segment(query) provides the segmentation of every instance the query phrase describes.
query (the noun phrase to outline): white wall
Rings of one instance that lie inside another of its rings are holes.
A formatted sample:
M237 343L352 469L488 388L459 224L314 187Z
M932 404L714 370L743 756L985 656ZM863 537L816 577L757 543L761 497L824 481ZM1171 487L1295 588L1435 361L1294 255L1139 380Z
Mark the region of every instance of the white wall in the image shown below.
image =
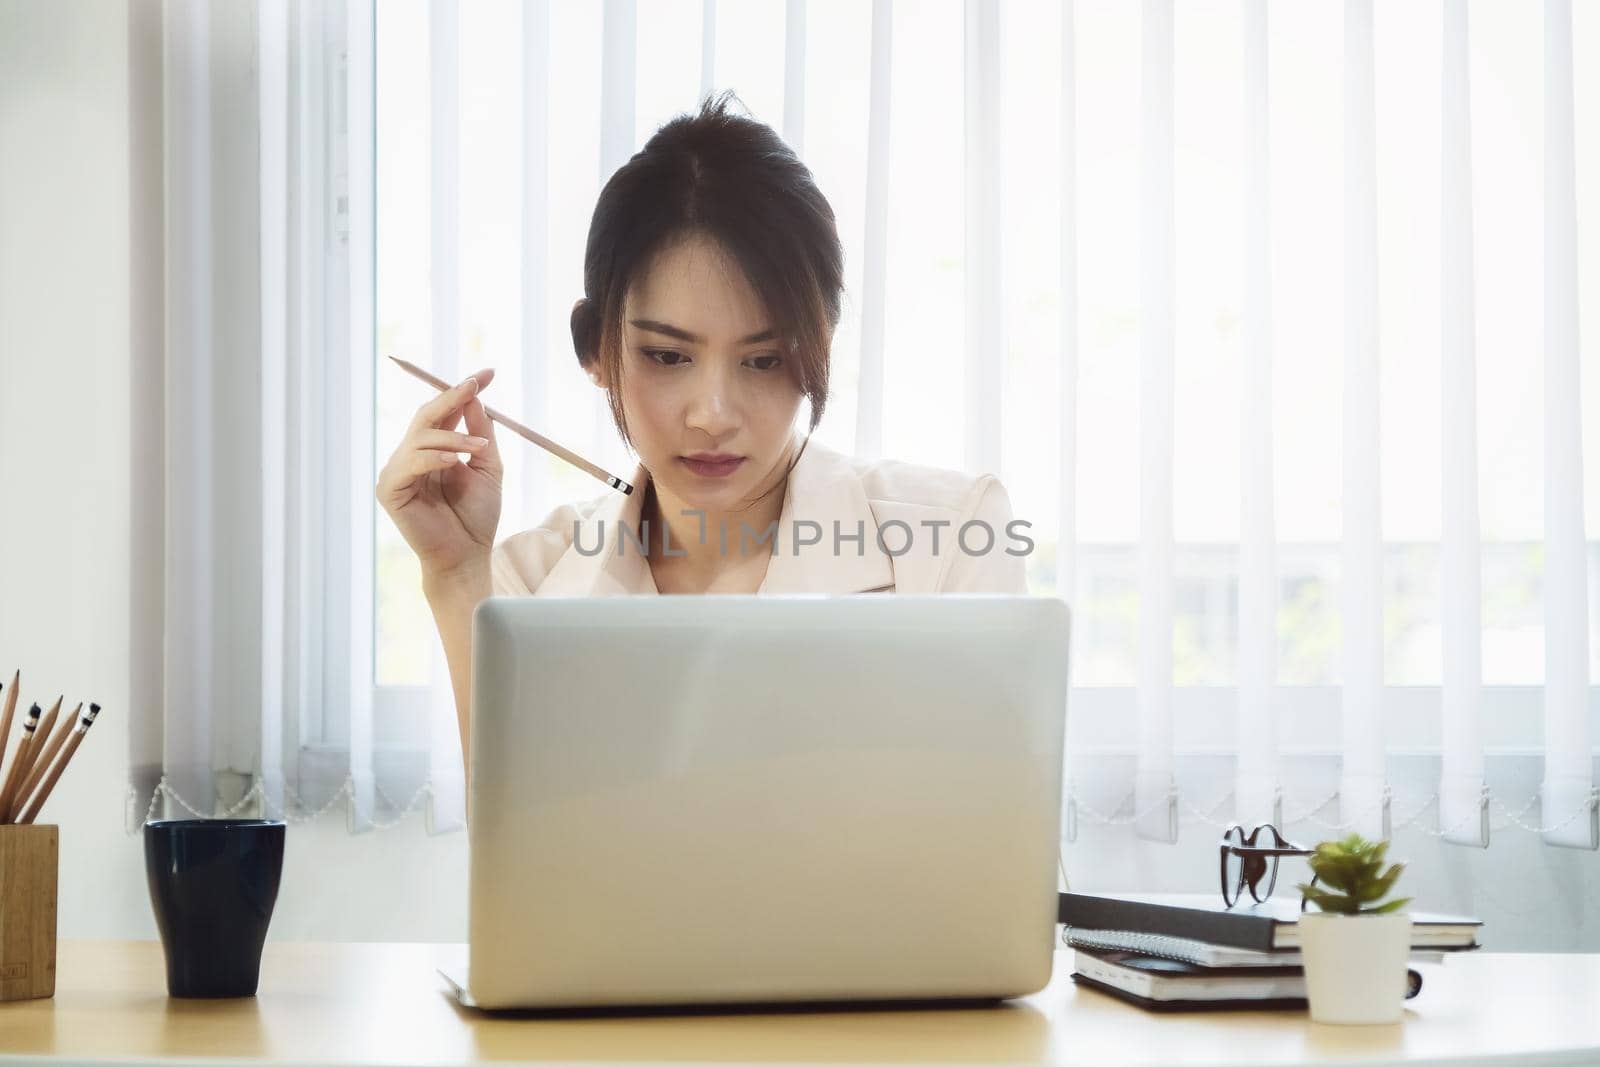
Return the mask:
M41 818L62 823L61 926L66 932L126 929L140 917L136 845L121 833L121 782L127 734L120 714L128 684L128 514L126 459L129 278L127 186L126 13L113 4L28 2L0 4L0 662L7 679L20 666L23 698L47 705L63 692L70 702L97 700L107 708Z
M129 229L148 239L152 137L129 115L130 41L149 31L144 8L92 0L7 0L0 4L0 672L22 667L24 699L97 700L106 710L51 803L46 817L62 826L61 936L155 936L144 888L140 839L123 830L132 642L145 636L130 613L131 498L153 456L127 453L132 428L130 346L151 342L151 317L135 313L156 292L147 263L133 264ZM465 836L427 837L417 815L399 828L352 837L336 812L317 824L291 828L285 876L270 936L281 939L462 940L465 933ZM1532 835L1513 830L1500 834L1489 852L1443 846L1414 830L1401 830L1394 851L1411 860L1411 888L1429 908L1472 910L1488 920L1485 943L1507 950L1600 949L1600 857L1545 847ZM1213 890L1216 834L1210 827L1187 826L1177 847L1132 842L1124 828L1087 827L1066 855L1075 888ZM1506 782L1505 796L1529 796L1536 782ZM136 86L132 107L150 106L148 83ZM147 72L150 55L135 52L134 73Z

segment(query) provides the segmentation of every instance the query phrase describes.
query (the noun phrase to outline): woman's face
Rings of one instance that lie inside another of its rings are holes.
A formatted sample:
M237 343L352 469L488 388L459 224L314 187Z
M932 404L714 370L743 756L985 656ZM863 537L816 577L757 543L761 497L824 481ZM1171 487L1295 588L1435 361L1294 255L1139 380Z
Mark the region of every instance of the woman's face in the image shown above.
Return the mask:
M660 491L668 492L681 506L713 513L739 511L779 483L790 459L795 419L803 396L784 345L774 333L763 305L736 262L710 238L695 234L662 251L625 298L621 386L623 412L636 450Z

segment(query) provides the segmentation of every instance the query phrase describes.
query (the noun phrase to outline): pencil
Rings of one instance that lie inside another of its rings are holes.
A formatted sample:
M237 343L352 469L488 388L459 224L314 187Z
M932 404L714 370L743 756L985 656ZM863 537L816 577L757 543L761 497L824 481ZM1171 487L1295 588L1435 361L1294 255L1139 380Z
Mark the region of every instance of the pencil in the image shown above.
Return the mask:
M576 466L625 494L632 494L633 486L573 452L484 404L484 411L488 417L528 440ZM442 391L452 388L449 384L424 369L398 357L390 356L391 360L412 375Z
M48 741L58 719L63 698L59 697L33 734L28 746L26 761L22 760L22 749L18 753L20 766L16 770L14 783L8 796L4 808L0 810L0 822L8 823L13 822L25 793L25 784L31 776L39 755Z
M10 768L5 778L4 786L0 788L0 823L7 822L3 817L18 776L19 767L26 763L27 749L37 727L41 712L39 705L35 702L31 707L27 719L23 727L23 735L20 740Z
M18 687L20 672L19 668L14 673L9 690L6 694L3 716L0 716L0 766L4 765L4 758L9 742L9 734L12 726L14 712L18 697Z
M27 777L21 787L14 803L14 808L20 811L48 769L51 762L67 740L71 731L72 723L82 712L83 705L81 700L75 710L64 719L59 730L52 735L41 735L35 747L38 754L34 759ZM45 744L45 736L49 737L49 744Z
M63 771L81 743L89 728L97 717L101 707L96 703L91 703L89 714L83 718L76 729L72 730L70 739L64 751L49 772L23 816L18 820L19 824L32 824L39 811L52 792Z

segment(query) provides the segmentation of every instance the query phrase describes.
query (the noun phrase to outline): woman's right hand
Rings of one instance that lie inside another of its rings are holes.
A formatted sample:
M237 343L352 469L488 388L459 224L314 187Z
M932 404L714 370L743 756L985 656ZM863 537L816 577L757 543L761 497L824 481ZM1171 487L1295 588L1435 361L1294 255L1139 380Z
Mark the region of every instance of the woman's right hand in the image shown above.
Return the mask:
M503 468L492 425L477 394L493 380L494 370L485 369L420 406L405 435L379 475L375 495L420 560L425 578L444 578L481 565L486 571L501 511ZM455 430L464 416L467 434ZM467 463L460 462L457 453L469 453Z

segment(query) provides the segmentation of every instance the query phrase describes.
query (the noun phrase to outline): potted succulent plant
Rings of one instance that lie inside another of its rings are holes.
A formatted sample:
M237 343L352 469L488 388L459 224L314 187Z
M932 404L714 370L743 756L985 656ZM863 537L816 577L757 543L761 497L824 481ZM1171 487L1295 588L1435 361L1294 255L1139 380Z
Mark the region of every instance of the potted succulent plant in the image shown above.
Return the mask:
M1397 862L1384 869L1387 842L1372 842L1355 833L1342 839L1320 843L1307 859L1314 876L1312 883L1299 885L1304 900L1316 904L1320 911L1302 913L1298 924L1311 1017L1314 1022L1349 1024L1393 1023L1401 1020L1405 998L1412 926L1411 916L1402 910L1411 898L1387 899L1404 867Z

